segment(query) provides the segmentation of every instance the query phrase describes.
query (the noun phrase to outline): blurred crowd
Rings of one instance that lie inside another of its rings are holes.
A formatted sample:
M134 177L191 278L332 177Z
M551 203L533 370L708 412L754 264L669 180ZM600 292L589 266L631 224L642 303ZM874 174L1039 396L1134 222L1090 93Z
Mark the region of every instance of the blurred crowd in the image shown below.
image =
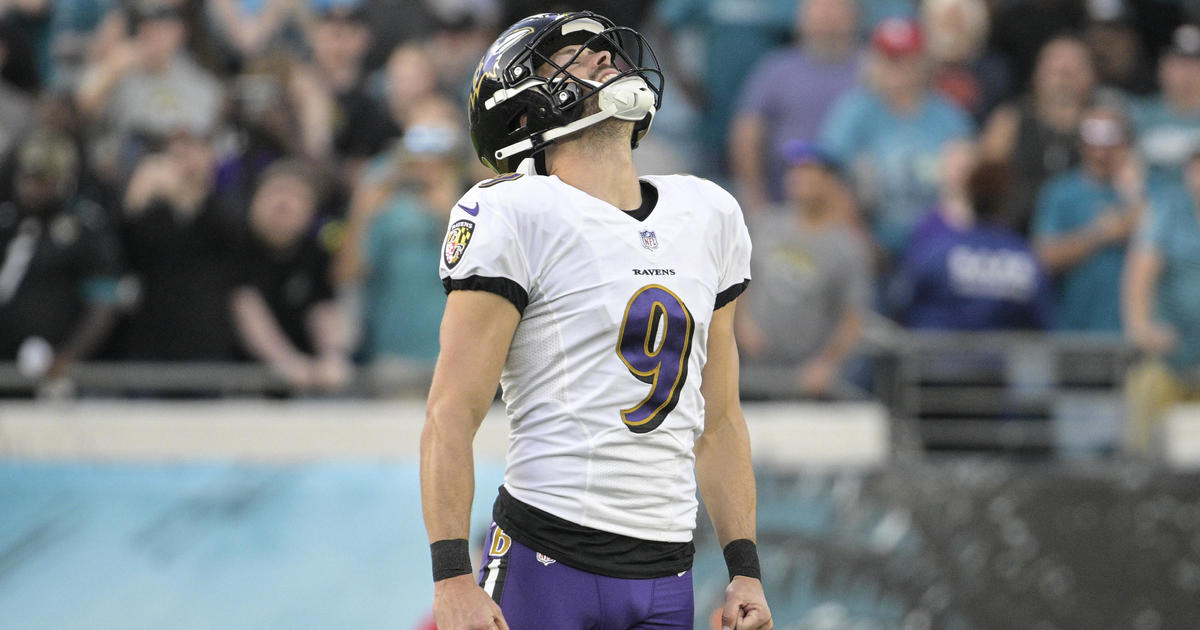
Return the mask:
M35 377L53 381L79 360L263 361L297 392L338 392L361 366L427 369L435 357L443 295L435 267L449 210L465 188L490 175L473 156L465 124L466 99L475 65L498 31L518 18L545 10L593 10L647 33L668 78L663 108L635 157L643 173L690 172L716 180L737 194L754 238L754 284L736 325L745 364L793 369L797 392L827 396L843 382L871 389L859 351L869 322L889 321L908 329L1066 331L1127 339L1145 358L1128 380L1144 428L1172 401L1200 395L1200 27L1200 2L1164 0L661 0L655 2L488 0L2 0L0 12L0 357Z

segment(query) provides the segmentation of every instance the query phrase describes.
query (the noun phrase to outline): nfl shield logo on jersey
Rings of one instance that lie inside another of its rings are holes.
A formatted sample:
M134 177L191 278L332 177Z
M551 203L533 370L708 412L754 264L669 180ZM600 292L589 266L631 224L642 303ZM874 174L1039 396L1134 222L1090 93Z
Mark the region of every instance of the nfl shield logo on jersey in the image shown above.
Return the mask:
M447 234L443 249L444 261L448 269L453 269L461 259L471 239L475 225L471 220L459 220L453 224Z
M658 243L655 232L650 230L643 230L639 232L641 243L643 247L649 250L654 250L658 247Z
M541 563L545 566L549 566L557 561L539 552L535 554L537 561Z

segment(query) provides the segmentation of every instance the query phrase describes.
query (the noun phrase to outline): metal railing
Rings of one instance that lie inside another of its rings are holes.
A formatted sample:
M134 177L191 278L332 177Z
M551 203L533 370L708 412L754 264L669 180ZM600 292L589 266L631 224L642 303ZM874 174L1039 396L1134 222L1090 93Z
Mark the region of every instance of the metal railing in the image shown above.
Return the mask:
M1115 447L1123 417L1123 382L1125 373L1136 356L1134 348L1119 336L1066 333L945 333L911 332L901 335L891 356L892 368L884 373L886 384L880 395L886 400L899 433L908 435L926 449L976 449L1013 451L1034 454L1065 449L1110 450Z
M72 366L68 377L59 383L47 383L23 374L14 363L0 363L0 395L17 396L116 397L254 397L289 394L290 388L283 378L263 365L250 363L130 362L114 361L110 362L84 362ZM381 365L355 370L347 387L336 392L297 394L303 396L317 396L362 397L420 395L427 391L432 374L429 368L407 365Z
M1123 376L1135 355L1133 348L1119 337L1057 333L944 333L904 331L876 321L867 333L863 353L872 366L873 393L846 381L835 384L828 398L838 401L876 399L886 404L892 419L898 448L928 449L1046 450L1062 443L1065 431L1088 431L1089 421L1102 443L1121 419ZM82 397L135 397L139 398L300 396L305 397L421 397L428 389L432 371L425 366L385 365L358 368L348 388L335 393L290 393L286 381L262 365L243 363L176 363L86 362L71 368L69 386L55 389L23 375L13 363L0 363L0 396L27 397L43 394ZM742 373L743 395L756 400L803 400L794 367L747 366ZM1102 415L1105 424L1087 418Z

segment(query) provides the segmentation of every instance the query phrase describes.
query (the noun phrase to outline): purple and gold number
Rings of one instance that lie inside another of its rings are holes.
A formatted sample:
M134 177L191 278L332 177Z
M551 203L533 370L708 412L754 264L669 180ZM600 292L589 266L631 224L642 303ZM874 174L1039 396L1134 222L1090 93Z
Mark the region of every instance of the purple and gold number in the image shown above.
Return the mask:
M675 407L686 379L694 326L693 317L680 298L661 285L647 285L634 294L627 305L621 326L617 349L618 354L630 372L641 381L652 385L649 394L638 405L620 411L623 422L633 433L647 433L657 428Z

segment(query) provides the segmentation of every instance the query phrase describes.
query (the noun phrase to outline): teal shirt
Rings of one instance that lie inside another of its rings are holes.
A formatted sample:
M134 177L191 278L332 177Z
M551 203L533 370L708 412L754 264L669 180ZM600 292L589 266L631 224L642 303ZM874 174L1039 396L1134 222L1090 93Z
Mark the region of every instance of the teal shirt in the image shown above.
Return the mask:
M1136 246L1152 250L1160 257L1162 265L1156 291L1156 315L1158 320L1170 326L1178 336L1179 345L1167 359L1170 366L1181 373L1200 367L1200 219L1196 205L1184 189L1180 187L1154 198L1148 218L1144 223L1136 238Z
M900 116L868 88L857 88L845 94L835 102L820 130L821 143L844 164L851 165L859 179L855 187L872 191L875 200L873 226L877 240L896 257L900 256L916 223L937 201L940 184L940 164L942 149L947 142L972 136L973 125L968 115L959 107L936 93L929 93L913 113Z
M1169 186L1182 184L1182 169L1194 148L1200 145L1200 110L1188 112L1178 112L1170 109L1160 95L1135 102L1130 109L1130 116L1135 132L1137 148L1147 167L1150 186Z
M438 354L438 333L446 297L438 273L441 240L446 228L446 220L424 210L420 200L408 193L398 192L385 202L385 206L369 225L363 253L366 275L364 285L364 356L369 360L389 356L432 363Z
M1123 244L1113 244L1096 251L1088 258L1061 273L1056 279L1056 328L1063 330L1116 333L1121 331L1120 302L1120 285L1126 248ZM1035 239L1061 237L1085 227L1118 201L1117 192L1111 185L1091 179L1079 168L1055 176L1045 184L1038 199L1033 220L1032 233Z

